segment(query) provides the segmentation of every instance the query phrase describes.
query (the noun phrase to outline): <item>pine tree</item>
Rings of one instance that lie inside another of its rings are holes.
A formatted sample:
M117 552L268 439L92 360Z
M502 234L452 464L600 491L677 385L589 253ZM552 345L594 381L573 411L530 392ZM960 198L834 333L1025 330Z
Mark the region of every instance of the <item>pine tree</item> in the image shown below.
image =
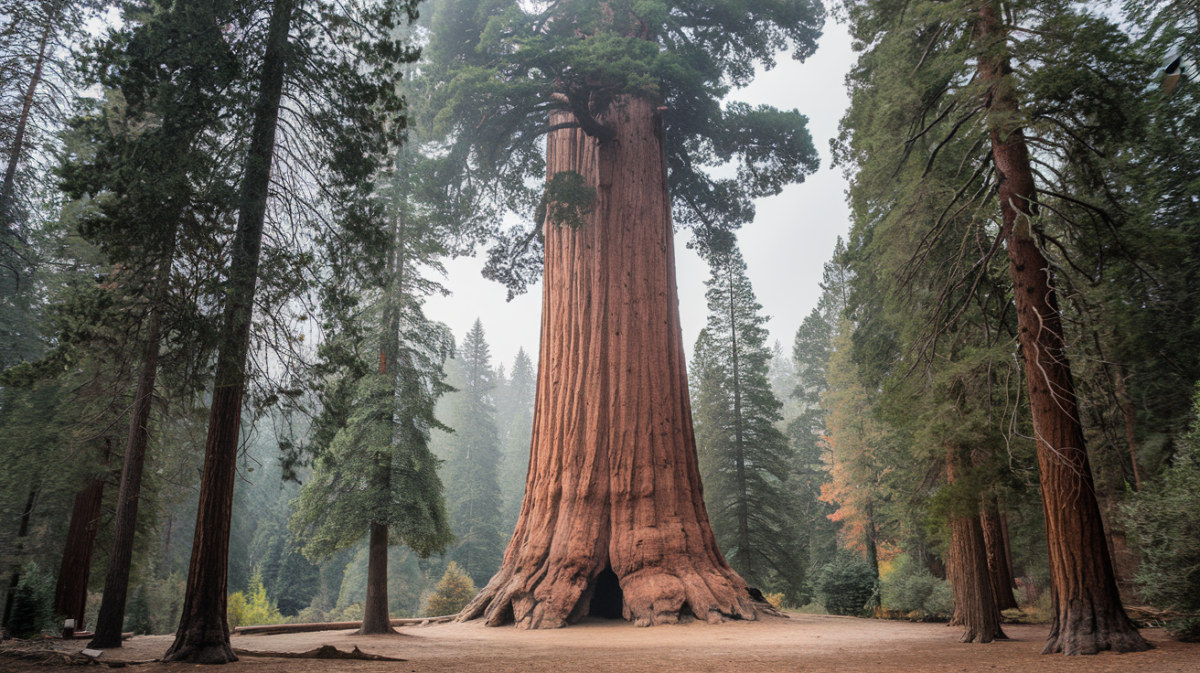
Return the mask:
M803 596L807 552L786 487L791 456L786 436L775 426L782 418L782 405L772 392L769 376L770 351L766 348L766 320L752 290L740 252L735 249L727 254L710 256L711 277L706 281L709 317L696 343L693 368L696 385L694 409L698 456L705 487L705 500L719 545L734 568L748 581L768 590L783 590L795 601Z
M529 454L532 430L536 376L535 367L522 347L515 357L511 376L507 381L503 404L498 409L498 417L504 421L507 431L502 433L503 458L499 477L502 505L501 529L506 539L510 537L519 516L524 496L529 466Z
M454 430L449 442L450 448L444 471L447 488L447 503L453 531L457 539L448 556L478 585L486 584L499 566L505 541L500 521L502 503L498 477L500 458L500 440L496 427L494 398L494 375L490 363L490 353L481 321L477 319L463 340L455 362L456 375L451 381L458 391L452 398L448 423Z

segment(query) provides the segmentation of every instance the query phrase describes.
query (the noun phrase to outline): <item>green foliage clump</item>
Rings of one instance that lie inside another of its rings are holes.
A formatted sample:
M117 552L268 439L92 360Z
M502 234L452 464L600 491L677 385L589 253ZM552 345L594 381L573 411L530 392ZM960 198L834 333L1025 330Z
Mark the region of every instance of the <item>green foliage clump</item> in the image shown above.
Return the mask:
M951 590L948 582L935 577L925 568L906 554L902 554L893 561L892 570L882 576L880 587L882 605L884 609L910 614L915 612L924 615L949 616L953 610L953 600Z
M1163 473L1161 487L1134 494L1121 510L1131 540L1141 555L1142 563L1135 579L1144 598L1154 605L1189 612L1200 611L1200 516L1196 516L1200 510L1200 387L1194 399L1192 423L1188 433L1182 437L1172 463ZM1171 629L1179 638L1190 641L1200 641L1200 619L1181 619L1171 625Z
M13 600L8 626L10 632L14 637L27 638L38 636L43 629L51 629L55 627L52 606L54 587L53 577L48 573L43 572L36 563L30 562L23 565L18 584L14 591Z
M149 601L146 586L141 584L134 592L126 612L125 630L133 632L138 635L147 635L153 633L153 628L151 620Z
M256 567L245 592L236 592L228 597L227 616L230 628L243 625L259 625L284 623L285 619L267 595L266 589L263 584L261 570Z
M427 600L424 612L426 616L439 616L457 614L474 597L477 591L473 581L455 562L450 561L442 578L434 588L433 592Z
M839 615L860 615L877 590L874 572L866 561L849 552L842 552L821 570L816 586L818 597L829 613Z

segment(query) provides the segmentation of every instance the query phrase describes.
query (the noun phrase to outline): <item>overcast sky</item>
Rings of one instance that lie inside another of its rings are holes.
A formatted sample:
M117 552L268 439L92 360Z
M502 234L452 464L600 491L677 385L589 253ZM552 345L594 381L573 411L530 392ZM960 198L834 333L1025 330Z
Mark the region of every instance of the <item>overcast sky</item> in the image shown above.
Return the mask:
M831 254L837 237L848 230L849 212L845 202L846 183L839 168L831 168L829 146L848 102L843 78L855 59L845 27L829 20L816 53L802 64L782 53L774 70L760 71L752 85L729 96L753 104L768 104L781 109L797 109L809 118L809 129L821 158L820 170L801 184L789 186L779 196L758 200L756 220L739 231L739 240L753 287L764 313L769 316L770 341L780 340L788 351L797 328L819 299L822 267ZM539 338L542 289L540 284L507 304L505 287L481 277L482 257L457 259L448 263L445 284L454 293L448 297L432 297L427 304L427 316L448 323L459 342L477 317L483 321L494 364L504 363L509 371L518 348L523 346L536 363ZM707 313L703 283L708 275L707 265L685 246L691 234L680 230L675 241L682 328L689 359L698 332L705 324Z

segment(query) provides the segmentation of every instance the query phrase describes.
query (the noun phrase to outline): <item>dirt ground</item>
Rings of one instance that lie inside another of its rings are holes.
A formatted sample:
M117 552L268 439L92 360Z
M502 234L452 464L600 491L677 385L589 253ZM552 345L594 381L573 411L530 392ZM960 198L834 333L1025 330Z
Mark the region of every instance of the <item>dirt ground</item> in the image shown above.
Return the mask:
M754 671L890 673L894 671L944 673L1022 671L1200 673L1200 645L1170 641L1161 630L1149 629L1143 632L1157 647L1149 652L1120 655L1105 653L1088 657L1041 656L1039 652L1049 627L1033 625L1008 625L1004 628L1012 640L985 645L959 644L959 629L943 625L792 614L790 619L768 618L759 622L734 622L718 625L695 622L683 625L639 628L622 621L591 619L563 630L523 631L508 627L490 628L474 623L399 628L400 635L365 637L344 631L266 636L233 636L235 650L299 652L326 645L407 659L403 662L290 659L244 656L231 669L248 673L300 673L338 671L405 673L552 671L556 673ZM172 636L133 637L122 650L107 650L101 659L145 660L160 657L172 641ZM75 666L55 667L0 658L0 671L79 671ZM194 671L194 665L154 663L130 671ZM78 652L83 642L59 641L58 648Z

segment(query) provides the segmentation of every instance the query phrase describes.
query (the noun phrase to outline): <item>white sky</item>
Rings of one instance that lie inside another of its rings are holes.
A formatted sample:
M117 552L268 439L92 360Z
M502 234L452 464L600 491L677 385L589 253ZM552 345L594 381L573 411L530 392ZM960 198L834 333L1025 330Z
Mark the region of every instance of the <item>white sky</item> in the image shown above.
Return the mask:
M848 104L843 78L855 59L845 27L829 20L816 53L802 64L781 53L776 69L760 73L752 85L729 96L753 104L769 104L781 109L797 109L809 118L809 129L821 158L821 169L802 184L789 186L779 196L758 200L756 220L739 231L739 241L757 297L769 317L770 341L781 340L788 353L797 327L819 300L823 263L830 257L837 237L849 229L849 211L845 201L846 184L839 169L830 168L829 140L836 136L839 121ZM524 347L536 364L539 337L542 289L540 284L507 304L505 287L481 277L482 257L456 259L448 263L446 285L453 293L450 297L430 297L426 315L449 325L459 341L477 318L481 318L495 365L503 362L508 370L519 347ZM690 362L692 346L707 317L703 281L708 277L707 265L685 246L690 232L682 231L676 235L677 279L683 335Z

